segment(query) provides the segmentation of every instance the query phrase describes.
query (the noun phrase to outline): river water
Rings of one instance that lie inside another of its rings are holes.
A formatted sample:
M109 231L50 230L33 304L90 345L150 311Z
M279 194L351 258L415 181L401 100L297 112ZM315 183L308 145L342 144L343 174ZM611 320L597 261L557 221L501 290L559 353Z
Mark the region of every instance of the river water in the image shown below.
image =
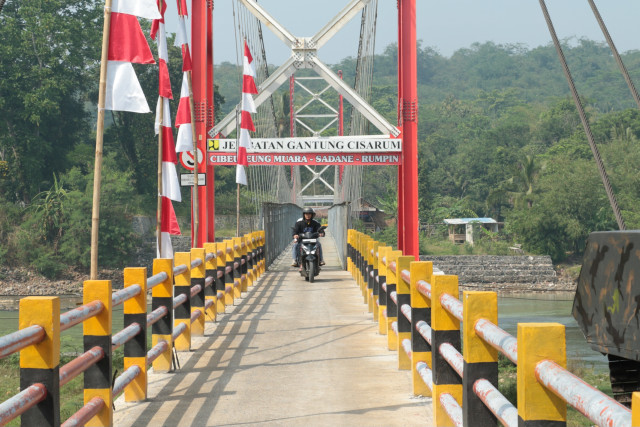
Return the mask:
M578 359L588 367L592 367L597 371L608 372L608 366L606 357L599 353L591 350L571 313L573 298L573 293L530 293L498 296L499 314L499 326L516 337L517 323L522 322L557 322L566 326L567 352L568 359ZM18 326L18 302L20 297L0 297L0 337L16 330ZM61 352L66 353L82 352L82 327L78 325L62 333ZM74 296L61 296L61 311L64 312L82 303L82 298ZM122 304L114 309L113 322L113 331L116 332L122 329L123 321Z

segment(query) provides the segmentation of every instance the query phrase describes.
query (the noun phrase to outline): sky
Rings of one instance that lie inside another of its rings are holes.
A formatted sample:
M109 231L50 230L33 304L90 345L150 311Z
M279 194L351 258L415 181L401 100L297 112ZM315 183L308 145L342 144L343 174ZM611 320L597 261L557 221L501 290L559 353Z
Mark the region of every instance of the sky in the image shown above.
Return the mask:
M548 44L551 40L538 0L417 0L417 36L423 45L435 48L440 54L449 57L458 49L467 47L476 42L481 43L491 41L497 44L522 44L530 48ZM347 4L347 0L259 0L260 4L286 28L296 36L312 36ZM640 50L640 0L594 0L619 51ZM546 0L547 6L559 38L587 38L592 40L605 41L587 0ZM237 62L233 9L236 0L215 0L214 21L214 63ZM335 64L345 57L357 55L360 22L358 15L328 43L319 50L319 58L329 64ZM397 41L397 13L396 0L379 0L376 45L376 50L379 54L388 45ZM267 59L270 64L279 65L291 54L288 48L267 29L263 27ZM167 30L174 33L177 28L176 3L168 1Z

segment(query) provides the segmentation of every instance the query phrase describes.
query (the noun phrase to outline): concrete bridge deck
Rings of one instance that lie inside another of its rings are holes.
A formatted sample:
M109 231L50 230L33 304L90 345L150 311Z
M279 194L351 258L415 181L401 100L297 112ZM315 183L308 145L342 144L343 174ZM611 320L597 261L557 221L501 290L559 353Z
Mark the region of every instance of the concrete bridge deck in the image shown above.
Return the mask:
M358 288L348 272L341 270L332 240L325 237L323 244L327 265L312 285L306 282L290 264L288 251L275 262L257 284L213 323L207 325L205 337L195 338L192 352L179 353L181 370L166 374L149 372L149 400L141 403L125 403L122 396L115 402L114 425L123 426L302 426L422 426L431 424L431 399L412 396L409 371L397 371L396 355L386 349L386 337L379 335Z

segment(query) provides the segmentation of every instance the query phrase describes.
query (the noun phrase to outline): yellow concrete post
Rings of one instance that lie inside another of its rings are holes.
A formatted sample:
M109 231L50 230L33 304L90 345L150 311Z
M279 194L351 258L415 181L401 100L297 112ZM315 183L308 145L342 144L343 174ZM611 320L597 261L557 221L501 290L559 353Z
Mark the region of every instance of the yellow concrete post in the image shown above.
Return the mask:
M215 255L205 263L205 277L214 279L211 285L205 288L205 306L208 301L212 301L214 303L207 309L205 309L205 320L215 322L217 315L217 255L216 244L213 242L208 242L204 244L205 253L205 257L211 254Z
M633 392L632 397L632 426L640 426L640 392Z
M411 299L410 284L403 279L402 274L402 270L410 271L410 263L416 259L412 256L399 256L396 261L397 265L397 273L396 277L397 281L396 287L397 299L397 311L398 321L397 328L398 332L396 345L398 350L398 369L403 370L407 370L411 369L411 360L404 347L412 348L411 333L411 322L402 311L403 306L409 307L409 313L411 313Z
M240 298L242 289L241 258L241 250L240 245L241 243L239 238L235 237L231 239L233 252L233 276L234 280L233 282L234 298Z
M191 263L192 262L199 258L203 262L198 266L190 269L190 279L191 287L198 285L202 286L200 292L191 297L190 312L192 314L197 310L200 314L191 324L191 336L204 336L205 318L205 312L204 308L205 302L205 257L205 248L192 248L190 254Z
M464 425L496 426L498 422L496 417L478 397L473 390L474 383L479 379L487 379L497 390L498 386L498 355L497 350L480 338L475 331L475 324L480 319L485 319L497 325L498 319L497 293L493 292L471 291L465 291L462 298L464 316L462 329L464 354L463 377L463 421Z
M393 251L387 252L387 299L386 303L387 317L387 326L388 349L394 351L398 349L397 335L393 328L393 323L398 321L398 308L397 303L392 300L392 295L395 291L397 297L397 287L398 277L397 264L395 273L392 269L392 264L397 262L398 257L402 256L402 251L396 250L398 251Z
M373 313L373 318L374 322L378 322L379 314L378 305L378 301L380 289L379 276L379 262L377 254L380 246L380 242L374 240L373 245L373 253L371 256L371 263L373 271L372 283L370 311Z
M112 389L112 342L112 285L110 280L86 280L83 287L83 303L87 304L97 300L104 304L104 309L95 316L83 322L84 348L85 352L97 346L103 349L105 357L93 365L84 372L84 405L97 396L104 401L106 406L85 425L90 426L111 426L113 422Z
M387 254L391 252L392 248L389 246L378 247L379 258L378 262L379 272L379 299L378 312L379 310L378 323L379 326L378 331L381 335L387 335L387 317L386 313L387 305L387 298L386 283L388 271L387 265Z
M418 290L418 281L424 281L430 284L433 271L433 266L432 262L426 261L414 261L410 263L412 319L411 329L412 349L412 358L411 363L413 394L431 397L431 390L425 383L415 367L420 362L425 362L430 368L432 363L431 346L427 340L418 332L417 328L418 322L424 321L427 325L431 326L431 300Z
M168 349L152 362L152 366L155 372L167 372L171 371L171 355L173 343L172 337L173 323L173 259L154 259L153 264L153 276L162 272L167 274L167 279L152 288L152 311L157 309L163 306L167 308L168 313L152 326L152 347L156 345L161 341L166 341L168 345Z
M21 421L22 425L47 426L60 426L60 394L59 375L60 353L60 302L58 297L42 297L32 296L23 298L19 301L19 330L35 325L42 327L45 332L45 337L40 343L31 345L20 351L20 384L22 390L34 384L39 383L43 384L47 390L47 394L44 400L22 414Z
M543 425L557 423L566 423L567 406L565 402L538 382L535 375L535 368L538 362L545 359L552 360L562 367L566 367L566 349L565 326L558 323L519 323L517 331L517 353L518 357L517 376L517 401L519 424Z
M462 383L460 377L439 352L440 345L444 343L450 344L459 352L461 348L460 335L460 322L441 305L440 296L446 293L458 298L458 277L453 275L432 275L431 301L432 307L431 313L432 319L432 366L433 390L432 390L434 425L441 426L453 426L453 423L440 403L440 396L444 393L450 393L461 406L462 404Z
M187 265L186 271L180 274L174 276L174 291L175 297L182 295L186 295L186 302L182 304L174 309L174 329L181 323L186 324L186 329L180 336L176 337L174 344L177 351L190 351L191 347L191 323L190 318L191 314L190 279L191 274L190 270L191 254L188 252L178 252L174 254L174 261L176 266Z
M125 401L129 402L142 401L147 398L147 299L147 269L143 267L124 268L124 287L127 288L136 285L140 286L141 291L136 297L126 300L123 307L124 315L124 322L123 327L125 328L136 322L141 328L141 332L132 339L124 344L124 371L132 366L137 365L142 372L124 389Z

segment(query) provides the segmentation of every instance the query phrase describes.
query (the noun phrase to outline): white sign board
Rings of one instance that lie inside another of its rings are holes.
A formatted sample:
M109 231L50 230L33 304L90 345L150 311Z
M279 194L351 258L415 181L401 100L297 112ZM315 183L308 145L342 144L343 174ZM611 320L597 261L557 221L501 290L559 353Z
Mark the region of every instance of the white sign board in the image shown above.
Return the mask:
M194 184L194 174L181 174L180 177L181 182L181 186L193 186ZM204 173L199 173L198 176L198 185L201 186L205 186L206 184L206 174Z
M294 153L298 154L313 153L386 153L395 152L400 153L402 149L402 140L398 138L390 138L386 136L344 136L342 137L320 137L298 138L255 138L251 140L251 146L246 152L251 153ZM236 153L236 139L208 139L208 152L213 153Z

